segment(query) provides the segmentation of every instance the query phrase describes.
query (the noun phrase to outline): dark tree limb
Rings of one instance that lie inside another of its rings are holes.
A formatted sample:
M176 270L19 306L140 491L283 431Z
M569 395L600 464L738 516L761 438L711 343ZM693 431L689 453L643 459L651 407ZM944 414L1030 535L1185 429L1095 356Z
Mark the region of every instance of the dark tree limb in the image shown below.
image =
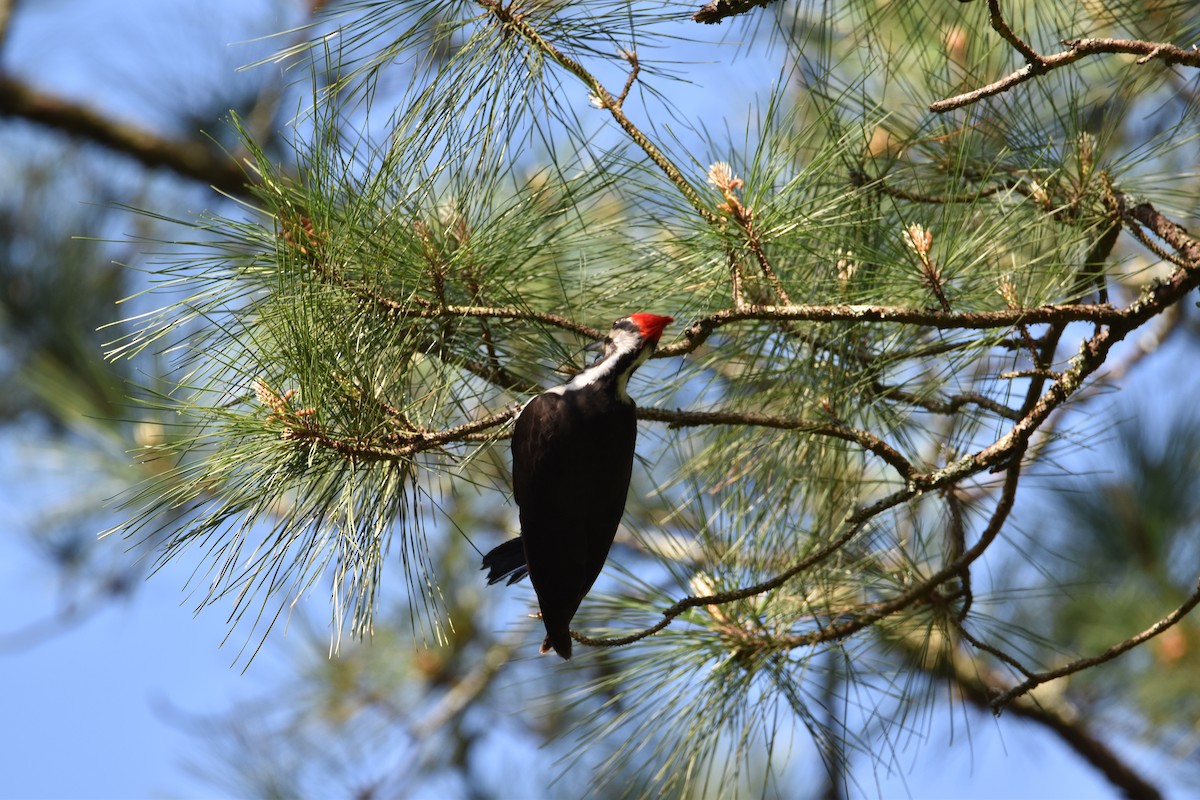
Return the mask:
M117 121L83 104L62 99L39 91L11 77L0 76L0 116L22 119L104 147L132 158L147 167L168 169L184 177L206 183L225 193L238 196L246 195L252 179L228 154L200 142L165 138L138 126Z
M775 0L711 0L699 9L692 17L693 21L704 24L718 24L727 18L746 13L756 8L766 6Z

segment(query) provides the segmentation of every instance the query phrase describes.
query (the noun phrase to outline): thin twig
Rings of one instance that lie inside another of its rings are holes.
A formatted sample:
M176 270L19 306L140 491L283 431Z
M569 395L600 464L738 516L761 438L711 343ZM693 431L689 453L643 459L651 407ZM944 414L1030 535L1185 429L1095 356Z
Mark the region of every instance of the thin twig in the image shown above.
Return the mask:
M1186 229L1164 216L1148 203L1141 203L1127 210L1124 194L1117 193L1117 198L1124 216L1131 217L1148 228L1157 236L1177 251L1181 260L1177 262L1174 258L1167 258L1182 269L1173 274L1171 282L1176 283L1183 279L1181 274L1189 274L1200 268L1200 240L1190 235Z
M405 461L419 453L454 443L491 441L502 437L487 430L506 423L518 415L519 407L514 406L495 414L443 430L402 430L389 433L379 442L366 441L360 437L346 438L333 435L321 425L306 417L288 418L280 437L286 440L316 445L337 453L347 459L358 462Z
M645 135L625 114L620 103L599 80L577 61L563 53L541 35L513 5L505 6L498 0L477 0L480 6L492 14L501 25L518 34L538 50L586 84L601 107L607 109L621 128L679 190L684 197L704 220L714 226L719 226L720 220L702 201L696 191L678 169Z
M907 481L917 474L915 467L896 450L876 435L838 422L817 421L764 414L756 412L726 411L690 411L647 408L638 410L638 418L648 420L668 423L671 428L714 425L738 425L800 431L839 439L853 443L876 455L891 466Z
M1056 669L1031 675L1024 681L995 697L991 703L993 710L998 714L1011 702L1041 684L1064 677L1114 659L1137 646L1162 633L1177 623L1200 603L1200 582L1198 582L1192 594L1176 609L1141 632L1109 648L1099 655L1080 659Z
M937 205L948 204L969 204L993 196L1002 191L1014 188L1020 181L1010 180L974 191L956 195L928 195L910 191L902 188L889 185L880 177L872 183L863 185L892 197L913 202Z
M889 386L876 382L871 387L872 393L881 398L892 400L920 408L935 414L952 415L968 405L975 405L998 416L1015 421L1022 417L1020 412L979 393L967 392L943 398L926 397L902 390L898 387Z
M1097 769L1128 798L1143 800L1161 800L1161 793L1127 765L1117 753L1090 732L1084 722L1068 703L1054 697L1036 698L1020 698L1011 706L1010 713L1018 717L1043 726L1057 735L1064 743ZM990 710L990 703L1001 680L976 660L960 650L944 650L934 668L941 674L949 674L964 697L978 708ZM912 654L924 656L924 650Z
M951 562L957 562L966 550L966 528L963 516L963 502L956 485L952 484L944 490L949 517L947 559ZM958 624L967 617L974 601L970 568L968 564L957 574L962 585L955 594L962 600L953 618Z
M1188 235L1186 230L1163 216L1147 203L1140 204L1131 209L1126 207L1124 194L1116 193L1116 200L1121 217L1124 221L1132 223L1129 229L1139 241L1161 258L1183 268L1194 268L1200 261L1200 241ZM1142 228L1143 224L1178 251L1178 255L1168 252L1148 237Z
M960 636L978 650L988 653L1017 671L1027 676L1033 676L1033 672L1014 657L1000 649L981 640L972 635L966 628L963 619L958 618L954 620L955 630Z
M731 290L733 306L736 309L741 309L746 307L746 303L744 297L743 278L740 258L733 248L729 248L727 252L727 257L731 278Z
M1044 59L1029 45L1013 32L1011 28L1004 19L999 7L999 0L988 0L987 5L989 13L989 20L992 27L1024 57L1036 73L1044 72L1046 68L1044 64Z
M1179 256L1168 251L1150 238L1138 220L1130 215L1126 215L1122 218L1128 225L1129 232L1144 246L1158 257L1177 266L1187 266L1187 262Z
M623 56L631 66L630 72L627 77L626 82L621 92L616 101L619 106L623 106L631 90L637 79L640 72L640 65L636 51L624 51Z
M748 220L743 229L746 234L748 242L761 271L772 287L780 302L786 305L791 305L791 300L785 288L766 255L763 243L756 226Z
M729 165L724 162L718 162L711 165L708 171L708 182L721 191L724 201L717 209L726 214L742 231L745 236L745 241L755 258L763 275L770 284L779 302L786 305L791 305L790 297L769 260L766 254L764 244L754 222L754 213L752 208L743 203L738 194L744 186L744 181L735 175Z

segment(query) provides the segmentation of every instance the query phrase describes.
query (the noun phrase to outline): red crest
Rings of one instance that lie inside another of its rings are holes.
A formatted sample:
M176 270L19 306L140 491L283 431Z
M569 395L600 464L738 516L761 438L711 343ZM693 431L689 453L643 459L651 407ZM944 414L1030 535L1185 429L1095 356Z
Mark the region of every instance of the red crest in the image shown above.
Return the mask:
M661 336L665 327L675 320L669 316L662 316L646 313L635 313L628 318L638 326L641 335L646 341L657 342Z

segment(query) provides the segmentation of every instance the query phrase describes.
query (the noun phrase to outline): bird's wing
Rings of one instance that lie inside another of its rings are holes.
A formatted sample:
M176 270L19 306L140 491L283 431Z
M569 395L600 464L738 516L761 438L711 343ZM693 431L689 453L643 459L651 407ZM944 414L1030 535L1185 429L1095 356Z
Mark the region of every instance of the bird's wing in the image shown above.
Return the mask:
M545 393L532 398L522 410L515 423L511 444L513 464L513 481L514 497L519 507L538 495L538 487L545 484L545 476L570 467L564 439L566 416L564 412L566 403L559 394Z

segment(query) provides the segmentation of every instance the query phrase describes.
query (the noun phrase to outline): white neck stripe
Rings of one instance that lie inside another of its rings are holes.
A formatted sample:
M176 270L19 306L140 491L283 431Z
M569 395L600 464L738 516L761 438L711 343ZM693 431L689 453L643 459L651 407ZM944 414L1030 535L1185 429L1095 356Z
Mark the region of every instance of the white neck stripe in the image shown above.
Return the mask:
M615 378L615 388L617 397L624 401L630 400L626 390L628 380L633 371L648 358L654 348L650 346L643 346L642 340L634 334L627 338L623 337L606 357L576 375L567 383L549 390L550 393L560 394L585 388L606 380ZM631 360L627 357L636 353L636 357ZM625 368L619 373L615 372L621 367Z

